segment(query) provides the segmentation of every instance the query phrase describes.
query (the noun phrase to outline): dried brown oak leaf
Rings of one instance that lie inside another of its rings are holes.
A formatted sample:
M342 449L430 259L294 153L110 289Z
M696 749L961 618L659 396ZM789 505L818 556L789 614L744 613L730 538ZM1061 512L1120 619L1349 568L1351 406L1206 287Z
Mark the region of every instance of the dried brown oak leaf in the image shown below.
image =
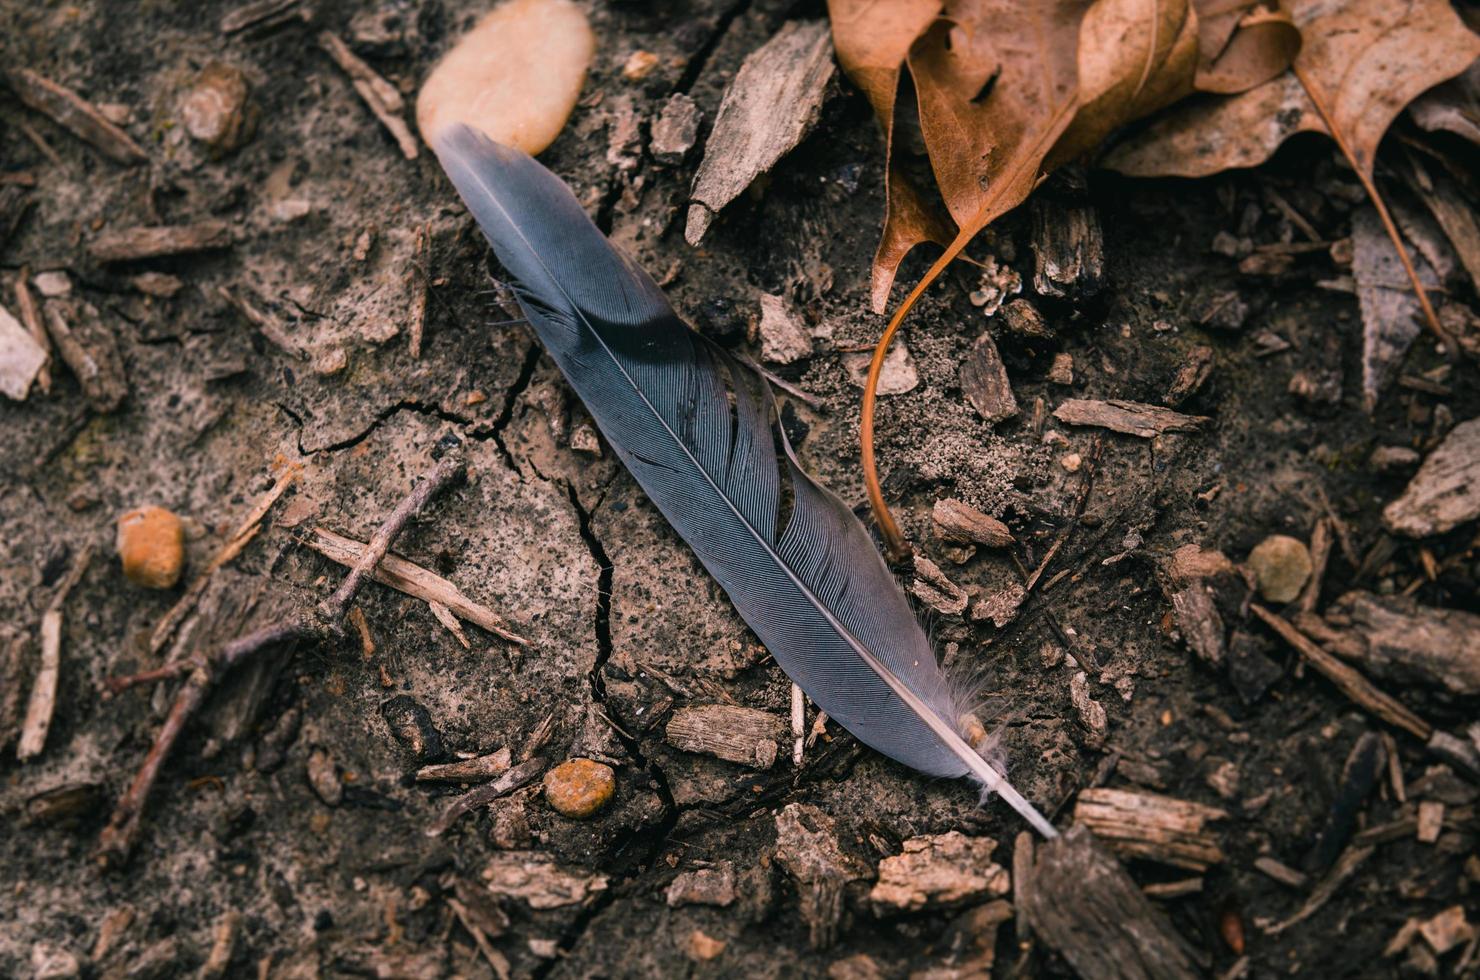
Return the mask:
M952 20L937 19L911 47L908 64L916 88L922 134L942 196L961 230L897 309L875 351L864 396L863 438L865 481L873 508L892 554L902 554L903 541L882 500L872 453L873 403L888 344L900 322L927 287L983 227L1025 199L1037 182L1043 158L1072 120L1077 107L1076 46L1085 0L1021 4L1004 0L947 3L944 14Z
M1072 124L1054 146L1043 167L1045 172L1096 148L1110 133L1121 126L1167 106L1192 93L1199 57L1198 20L1193 7L1185 0L1162 0L1148 5L1145 0L1097 0L1086 13L1079 28L1077 58L1079 104Z
M1394 118L1422 92L1464 71L1480 54L1480 38L1461 22L1447 0L1417 0L1398 4L1385 0L1296 0L1288 8L1305 41L1291 70L1249 91L1213 103L1197 102L1181 106L1111 152L1103 163L1109 168L1134 176L1206 176L1229 168L1254 166L1266 160L1288 136L1305 131L1331 133L1297 74L1318 87L1336 127L1340 129L1363 176L1371 180L1377 146Z
M1248 0L1193 0L1198 20L1197 25L1199 57L1194 86L1198 91L1223 94L1243 92L1276 77L1289 67L1301 47L1301 34L1287 11L1272 8L1270 4Z
M902 70L912 44L936 18L942 6L939 0L828 0L835 51L843 70L869 101L884 133L887 168L885 217L882 237L872 265L871 307L878 313L884 312L898 266L912 248L927 241L945 246L954 236L954 228L926 202L895 160L895 108Z

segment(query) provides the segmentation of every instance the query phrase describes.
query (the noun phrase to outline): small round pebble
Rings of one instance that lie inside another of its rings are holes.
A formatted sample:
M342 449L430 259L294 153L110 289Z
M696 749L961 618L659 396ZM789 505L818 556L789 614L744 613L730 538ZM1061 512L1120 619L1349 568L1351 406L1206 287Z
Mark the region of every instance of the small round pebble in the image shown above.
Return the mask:
M582 819L594 815L608 804L615 792L615 774L609 766L588 759L578 758L564 762L548 772L543 779L544 794L547 801L558 813L571 818Z
M1287 603L1296 599L1312 572L1312 561L1306 545L1297 539L1283 535L1272 535L1255 547L1248 557L1247 564L1254 575L1260 595L1271 603Z
M148 506L129 511L118 518L116 546L125 576L133 583L147 588L160 589L172 588L179 579L184 561L184 529L180 518L173 513L160 507Z

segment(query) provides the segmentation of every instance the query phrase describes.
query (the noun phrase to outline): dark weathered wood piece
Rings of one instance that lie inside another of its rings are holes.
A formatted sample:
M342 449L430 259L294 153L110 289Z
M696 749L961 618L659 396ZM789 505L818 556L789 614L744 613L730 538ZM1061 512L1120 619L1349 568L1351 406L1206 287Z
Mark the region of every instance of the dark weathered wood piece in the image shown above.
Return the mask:
M1169 432L1195 432L1210 420L1206 417L1186 415L1164 407L1116 399L1107 400L1071 399L1061 404L1054 412L1054 417L1069 425L1106 428L1118 432L1143 438L1151 438Z
M215 219L193 224L176 226L145 226L106 231L96 237L88 247L89 255L101 262L118 262L226 248L232 245L231 227L226 223Z
M256 0L233 10L222 16L218 26L222 34L229 35L254 27L267 28L296 19L306 22L311 19L310 12L302 8L302 0Z
M1189 350L1185 359L1178 369L1163 398L1164 404L1172 408L1176 408L1201 389L1211 375L1214 361L1214 352L1212 348L1204 345L1198 345Z
M1401 496L1386 507L1383 513L1384 523L1391 532L1409 537L1424 537L1443 533L1480 515L1480 419L1471 419L1456 426L1426 459Z
M1419 683L1443 688L1458 696L1480 695L1480 616L1455 609L1426 607L1405 596L1385 597L1354 590L1343 595L1326 611L1323 632L1307 631L1329 650L1344 659L1358 663L1379 678L1405 684ZM1303 628L1310 621L1302 616L1296 623Z
M1033 887L1019 899L1037 937L1064 957L1080 976L1090 980L1178 980L1203 976L1191 948L1138 887L1126 871L1085 826L1076 826L1062 836L1039 847L1033 874Z
M90 144L110 159L126 166L147 161L147 153L128 134L105 118L99 110L74 92L25 68L10 68L4 75L7 84L21 102L44 115Z
M1006 370L991 334L984 333L973 345L959 371L959 379L964 396L983 419L991 424L1016 416L1019 410Z
M1008 547L1014 543L1014 538L1009 528L1000 521L959 500L949 498L936 501L933 507L932 514L936 535L944 541L979 544L989 547Z
M1103 236L1097 214L1091 205L1065 202L1036 194L1032 201L1032 244L1034 255L1034 288L1039 294L1076 300L1090 298L1100 291L1104 282Z

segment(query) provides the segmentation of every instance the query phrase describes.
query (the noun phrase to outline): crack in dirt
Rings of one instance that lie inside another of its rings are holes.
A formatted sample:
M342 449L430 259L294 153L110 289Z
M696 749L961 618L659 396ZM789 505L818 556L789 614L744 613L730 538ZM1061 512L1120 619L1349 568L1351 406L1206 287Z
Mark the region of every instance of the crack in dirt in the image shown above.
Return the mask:
M543 351L542 345L536 340L531 340L519 373L509 388L499 413L488 427L486 437L492 439L508 469L518 477L520 471L504 438L504 432L512 420L514 411L519 398L529 387Z
M310 456L327 452L337 452L352 448L362 443L372 435L386 422L402 411L407 411L438 419L464 428L464 437L480 442L490 434L476 426L473 419L447 411L435 404L412 399L403 399L378 411L369 425L351 437L310 450L303 445L303 419L281 402L274 403L298 423L297 447L301 455Z
M662 806L663 817L651 830L637 828L615 848L618 856L629 847L647 842L625 871L618 872L614 883L579 913L563 932L557 944L563 953L573 949L599 915L617 901L620 887L631 882L648 869L667 844L683 811L674 801L665 770L643 753L640 739L625 733L624 722L607 700L603 671L613 652L610 623L614 565L593 526L593 515L605 497L615 477L606 484L590 508L583 506L575 489L568 481L563 484L577 518L581 537L598 568L597 601L593 624L598 654L588 677L592 699L613 723L613 732L638 769L646 773ZM560 962L552 958L531 973L536 980L543 980Z

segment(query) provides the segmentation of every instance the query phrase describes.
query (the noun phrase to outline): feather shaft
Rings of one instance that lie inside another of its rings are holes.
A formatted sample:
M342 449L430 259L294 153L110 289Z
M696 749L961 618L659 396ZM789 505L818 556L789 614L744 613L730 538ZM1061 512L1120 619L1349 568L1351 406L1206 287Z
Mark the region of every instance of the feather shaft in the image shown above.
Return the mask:
M678 318L653 280L596 229L564 183L525 154L496 145L465 127L452 127L433 140L437 155L504 266L529 322L633 477L722 587L778 663L815 703L867 745L909 766L936 776L970 776L997 793L1045 836L1056 836L1053 826L964 738L960 730L961 700L951 688L903 594L857 518L841 501L805 473L782 432L776 452L770 389L753 392L754 374L695 334ZM783 521L783 483L791 488L790 512Z

